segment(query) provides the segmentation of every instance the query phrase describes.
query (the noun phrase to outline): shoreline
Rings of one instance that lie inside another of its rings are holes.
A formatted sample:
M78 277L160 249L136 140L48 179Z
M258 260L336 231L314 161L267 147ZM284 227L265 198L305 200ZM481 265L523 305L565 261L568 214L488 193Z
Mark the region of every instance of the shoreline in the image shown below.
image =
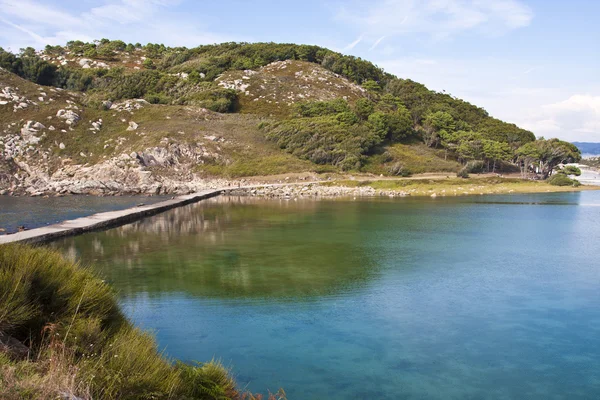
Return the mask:
M46 243L65 237L78 235L89 232L109 229L124 225L183 206L221 195L232 196L247 196L268 198L303 199L333 198L418 197L426 198L512 194L522 194L576 192L592 190L600 190L600 186L563 187L550 185L544 182L526 181L500 178L492 182L480 178L476 179L448 179L443 182L432 180L374 180L325 181L273 184L262 184L234 187L228 186L216 189L210 189L176 197L168 200L149 205L138 206L116 211L103 212L47 226L4 235L0 235L0 245L11 243Z

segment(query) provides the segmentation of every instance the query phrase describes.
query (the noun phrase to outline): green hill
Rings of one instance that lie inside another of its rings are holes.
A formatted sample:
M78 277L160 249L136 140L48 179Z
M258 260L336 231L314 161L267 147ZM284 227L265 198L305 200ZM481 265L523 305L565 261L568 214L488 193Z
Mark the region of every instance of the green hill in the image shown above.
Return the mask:
M437 93L414 81L393 76L368 61L315 46L267 43L228 43L191 48L133 44L103 39L93 43L74 41L39 52L29 48L16 55L0 49L0 122L5 161L0 166L0 182L9 180L15 167L21 169L19 184L41 190L73 191L73 181L87 182L84 191L116 192L131 188L144 192L177 191L182 182L307 171L366 173L403 176L422 172L456 172L467 166L468 171L517 170L518 148L536 140L533 133L490 116L485 110L445 93Z

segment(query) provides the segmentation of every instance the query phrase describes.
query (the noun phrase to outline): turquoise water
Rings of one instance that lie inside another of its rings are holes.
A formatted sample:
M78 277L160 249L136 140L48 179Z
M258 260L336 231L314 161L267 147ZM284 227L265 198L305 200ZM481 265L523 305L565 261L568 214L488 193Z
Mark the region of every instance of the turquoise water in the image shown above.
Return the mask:
M94 264L118 291L126 313L141 326L155 331L159 342L171 356L187 360L208 360L216 356L232 367L240 385L261 393L283 387L291 399L600 399L600 341L600 192L577 193L424 199L301 201L256 200L248 198L219 198L174 210L121 228L77 237L56 244L72 257Z

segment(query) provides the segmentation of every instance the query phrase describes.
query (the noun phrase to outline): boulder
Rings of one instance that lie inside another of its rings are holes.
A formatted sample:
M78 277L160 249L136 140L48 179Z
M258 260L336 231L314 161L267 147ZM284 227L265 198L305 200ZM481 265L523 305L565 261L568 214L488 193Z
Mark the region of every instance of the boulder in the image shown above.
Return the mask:
M81 119L80 116L73 111L71 110L60 109L57 113L56 116L61 119L64 119L67 124L70 125L74 125Z
M22 359L26 358L29 353L29 348L22 343L16 339L0 331L0 352L7 354L10 357L14 359Z
M136 122L132 121L130 121L128 126L127 131L133 131L137 130L138 126L139 126Z

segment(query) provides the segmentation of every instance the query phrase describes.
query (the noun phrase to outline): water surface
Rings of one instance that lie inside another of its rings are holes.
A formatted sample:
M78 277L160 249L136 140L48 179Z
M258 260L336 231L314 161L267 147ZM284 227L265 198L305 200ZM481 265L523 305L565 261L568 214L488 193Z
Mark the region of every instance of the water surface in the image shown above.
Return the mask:
M171 356L187 360L208 360L215 356L232 366L239 382L255 392L284 387L290 399L587 399L600 398L600 269L598 261L600 232L600 192L424 199L305 201L256 200L249 198L218 198L181 208L115 229L68 239L55 244L71 256L92 264L116 287L127 314L141 326L155 330L159 342Z
M150 204L165 200L166 196L119 196L103 197L79 195L60 197L24 197L0 196L0 228L6 229L6 233L14 233L21 226L31 229L91 215L101 212L112 211L130 208L142 203Z

